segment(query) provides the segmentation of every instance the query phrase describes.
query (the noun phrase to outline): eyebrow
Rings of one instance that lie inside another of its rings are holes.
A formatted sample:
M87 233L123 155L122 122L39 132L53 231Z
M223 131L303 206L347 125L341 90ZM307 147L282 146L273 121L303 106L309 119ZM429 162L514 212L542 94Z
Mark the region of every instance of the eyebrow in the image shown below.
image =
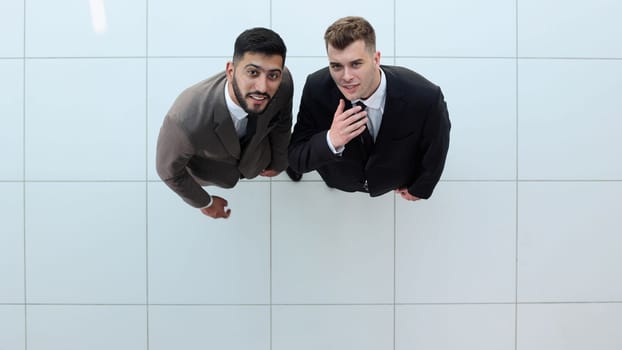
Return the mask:
M258 65L250 63L243 68L247 68L251 67L265 72L266 70L262 67ZM274 68L276 69L270 69L266 71L270 72L282 72L282 69L278 68Z
M347 63L351 64L358 63L362 63L364 60L360 58L358 59L353 60ZM332 65L343 65L343 64L339 62L329 61L329 64Z

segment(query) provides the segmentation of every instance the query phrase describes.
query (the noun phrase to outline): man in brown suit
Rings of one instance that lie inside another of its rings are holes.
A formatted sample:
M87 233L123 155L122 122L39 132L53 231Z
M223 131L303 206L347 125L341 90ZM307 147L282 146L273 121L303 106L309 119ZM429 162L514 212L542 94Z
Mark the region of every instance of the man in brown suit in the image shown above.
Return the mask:
M287 149L291 131L293 86L291 75L285 66L286 48L284 42L276 32L265 28L254 28L245 31L239 35L235 42L233 60L226 63L226 70L183 91L166 115L158 137L156 163L157 171L162 180L186 202L211 218L228 218L231 212L225 199L208 193L202 186L213 185L230 189L242 178L253 178L258 175L270 177L277 175L287 167Z

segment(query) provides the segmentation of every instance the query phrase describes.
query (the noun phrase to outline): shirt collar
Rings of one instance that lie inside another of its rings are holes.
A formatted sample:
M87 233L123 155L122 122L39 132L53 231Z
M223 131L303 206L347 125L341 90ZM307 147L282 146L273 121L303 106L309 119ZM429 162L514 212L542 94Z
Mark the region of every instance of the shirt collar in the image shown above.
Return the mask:
M359 101L363 102L366 106L368 108L379 110L383 111L386 94L386 78L384 72L380 68L381 78L380 85L376 90L370 97L365 100L359 99L352 101L353 104Z
M225 89L225 98L227 107L231 115L234 120L240 120L245 119L248 113L241 107L235 103L229 93L228 88L228 81L226 81L224 89Z

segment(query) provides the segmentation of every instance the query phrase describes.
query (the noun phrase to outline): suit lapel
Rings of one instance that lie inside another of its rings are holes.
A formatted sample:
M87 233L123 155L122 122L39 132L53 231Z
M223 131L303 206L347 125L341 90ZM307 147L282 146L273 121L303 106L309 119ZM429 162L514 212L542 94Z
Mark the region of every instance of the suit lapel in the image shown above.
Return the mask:
M213 120L214 120L214 131L219 138L224 147L230 155L239 160L241 151L239 139L235 130L235 127L229 112L226 106L224 94L224 82L223 87L218 89L219 92L216 97L217 104L215 104Z
M399 101L401 100L399 97L391 96L387 93L385 101L385 106L380 127L376 139L376 143L381 142L387 137L390 137L395 134L392 130L400 127L400 116L404 115L403 108L404 104Z
M396 128L400 128L400 116L406 115L404 109L406 105L402 100L402 92L400 89L398 82L387 67L382 66L383 72L386 78L386 93L384 111L382 117L382 121L376 139L376 143L381 142L386 138L396 134L393 130Z

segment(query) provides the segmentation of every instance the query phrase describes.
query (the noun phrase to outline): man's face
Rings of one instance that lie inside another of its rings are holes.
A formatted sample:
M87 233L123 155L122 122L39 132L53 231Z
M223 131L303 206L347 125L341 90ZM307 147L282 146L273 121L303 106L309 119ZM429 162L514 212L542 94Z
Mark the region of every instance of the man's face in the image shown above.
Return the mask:
M337 49L330 45L327 48L330 74L339 89L347 99L352 100L361 99L365 99L372 95L379 85L380 81L380 52L373 53L368 51L363 40L357 40L342 50Z
M234 65L231 61L227 63L226 72L229 83L229 92L233 100L247 112L258 114L264 111L270 101L274 96L278 89L282 80L283 66L283 58L279 55L268 55L257 53L246 53L239 62Z

